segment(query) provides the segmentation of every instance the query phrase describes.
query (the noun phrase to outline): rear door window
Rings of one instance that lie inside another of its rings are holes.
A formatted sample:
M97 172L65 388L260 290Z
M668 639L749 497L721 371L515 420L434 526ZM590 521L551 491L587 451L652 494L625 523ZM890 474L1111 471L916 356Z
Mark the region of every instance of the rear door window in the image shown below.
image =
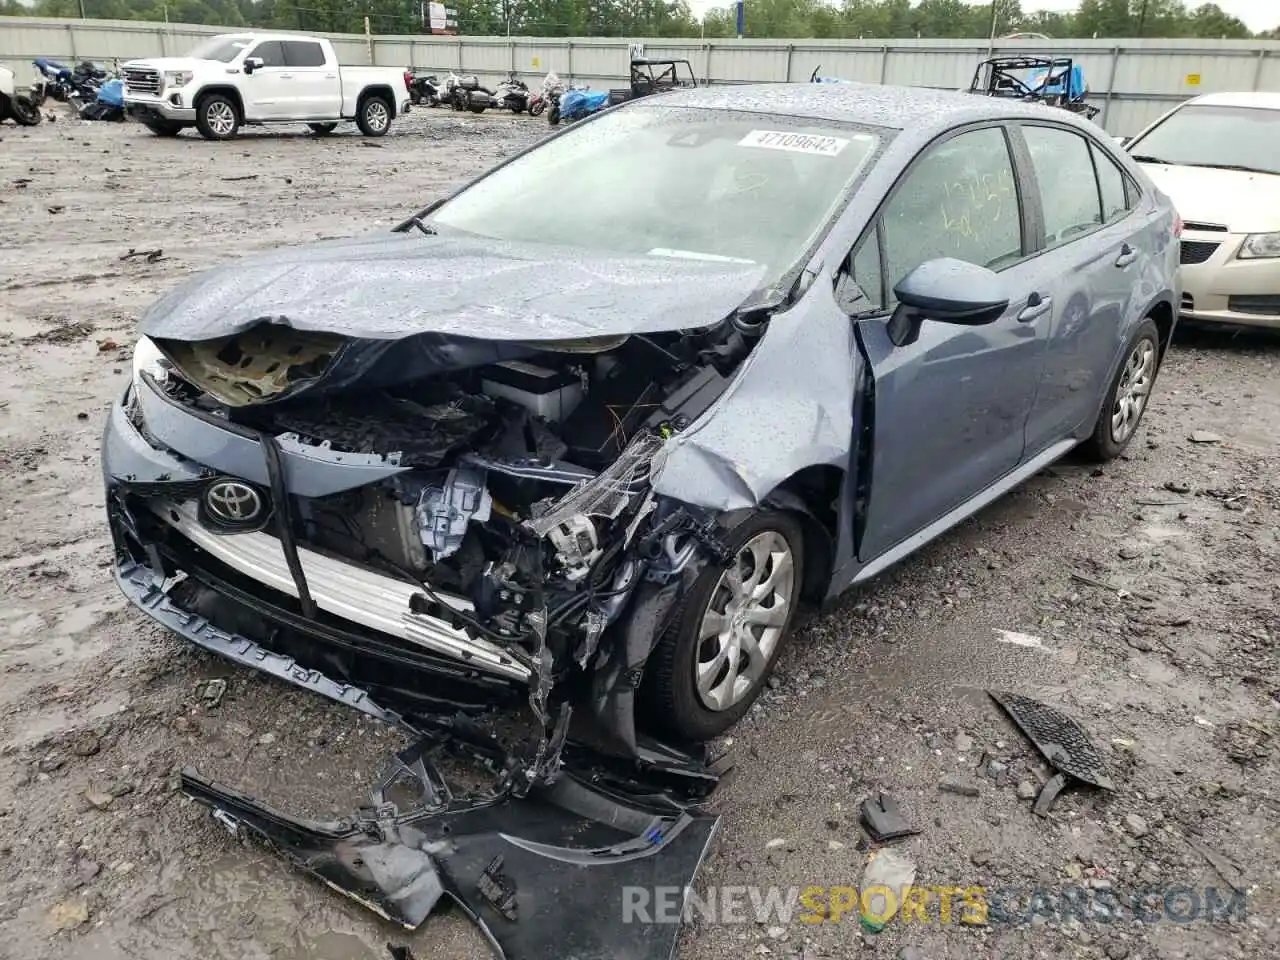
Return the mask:
M1109 223L1124 217L1133 206L1126 188L1126 177L1117 164L1097 144L1091 144L1101 197L1103 218L1104 222Z
M286 64L291 67L321 67L325 65L325 58L322 46L318 43L301 41L285 41L283 45Z
M1044 216L1045 249L1051 249L1099 229L1103 221L1099 188L1088 141L1077 133L1059 128L1036 126L1023 126L1022 131L1032 158Z

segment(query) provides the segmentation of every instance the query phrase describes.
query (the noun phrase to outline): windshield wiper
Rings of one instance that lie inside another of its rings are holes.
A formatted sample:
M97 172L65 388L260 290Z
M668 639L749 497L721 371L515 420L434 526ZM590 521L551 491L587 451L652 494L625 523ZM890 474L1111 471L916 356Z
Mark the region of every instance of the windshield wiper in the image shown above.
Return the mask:
M1188 163L1187 166L1227 170L1243 172L1249 172L1267 174L1273 174L1280 173L1280 171L1273 171L1241 164L1207 163Z
M438 235L437 229L425 223L421 217L414 217L409 220L409 224L417 228L422 234L430 236L434 236Z
M1150 155L1133 155L1132 158L1135 162L1145 163L1168 164L1168 161L1158 157Z

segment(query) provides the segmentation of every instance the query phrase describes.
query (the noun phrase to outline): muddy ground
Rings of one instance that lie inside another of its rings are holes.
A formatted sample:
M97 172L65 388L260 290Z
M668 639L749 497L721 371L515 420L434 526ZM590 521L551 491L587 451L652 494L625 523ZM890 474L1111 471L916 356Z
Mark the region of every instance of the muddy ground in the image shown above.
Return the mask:
M920 833L897 846L915 860L918 885L1004 888L1005 904L1025 907L1030 890L1086 889L1096 901L1086 919L1023 913L1021 922L941 923L936 899L925 922L896 919L878 936L860 930L853 914L819 925L767 915L741 923L694 922L681 936L680 957L1047 957L1272 957L1280 955L1280 779L1275 752L1280 721L1280 548L1280 339L1206 334L1182 337L1167 360L1146 423L1127 457L1099 471L1069 461L1049 470L825 615L808 618L789 648L775 685L728 742L738 766L715 801L724 818L698 889L858 884L867 860L856 805L879 789L896 796ZM105 410L126 380L135 319L154 298L196 270L281 244L387 226L480 168L544 134L542 121L417 112L377 143L348 132L321 141L289 127L214 145L190 135L166 142L135 126L58 121L30 131L0 126L0 798L0 957L348 960L385 957L388 939L440 960L485 955L484 942L456 912L433 917L413 936L389 927L260 850L240 844L171 788L172 771L187 763L300 812L343 813L357 802L397 735L348 711L197 652L128 608L111 582L96 450ZM994 687L1041 698L1080 719L1108 761L1116 792L1068 791L1047 820L1033 816L1028 795L1047 776L1034 751L984 695ZM1208 886L1231 896L1231 884L1248 891L1246 907L1219 923L1195 916ZM1154 886L1172 909L1105 911L1108 897ZM219 703L205 698L214 679L228 681Z

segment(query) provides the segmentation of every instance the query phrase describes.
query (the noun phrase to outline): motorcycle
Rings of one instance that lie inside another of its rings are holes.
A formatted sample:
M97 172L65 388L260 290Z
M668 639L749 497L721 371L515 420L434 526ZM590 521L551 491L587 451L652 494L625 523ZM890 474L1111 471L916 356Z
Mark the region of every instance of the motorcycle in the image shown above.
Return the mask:
M100 87L109 75L106 70L89 61L82 61L73 68L47 58L37 58L33 61L38 73L37 85L33 88L33 98L40 104L48 97L60 102L79 100L83 103L95 102Z
M516 114L522 113L530 107L531 95L527 84L516 77L515 73L511 72L505 80L497 86L494 97L496 106L507 109Z
M592 91L586 88L571 88L561 95L548 114L549 124L556 125L561 121L572 122L593 114L609 106L610 96L608 91Z
M114 77L104 82L100 88L94 101L83 105L78 112L81 120L121 122L125 120L124 94L123 81Z
M458 76L452 73L446 78L442 100L450 104L455 111L468 110L476 114L483 113L489 106L494 105L494 92L482 86L475 75Z
M437 107L441 102L441 83L436 75L420 74L410 68L405 71L404 77L406 86L409 92L411 101L414 105L424 105L430 107Z
M554 71L548 73L542 82L540 89L529 98L528 109L531 116L538 117L549 105L557 104L565 86Z
M37 104L33 102L30 96L23 94L18 94L13 72L7 68L0 67L0 122L10 117L20 126L33 126L41 123L42 115Z

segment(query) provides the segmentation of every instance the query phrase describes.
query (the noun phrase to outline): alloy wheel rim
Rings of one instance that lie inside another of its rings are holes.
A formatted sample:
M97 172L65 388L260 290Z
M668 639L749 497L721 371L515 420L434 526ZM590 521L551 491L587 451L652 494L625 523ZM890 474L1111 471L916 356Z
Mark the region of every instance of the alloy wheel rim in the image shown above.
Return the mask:
M1136 429L1147 404L1154 376L1155 364L1155 345L1148 339L1144 338L1136 345L1126 361L1116 393L1111 419L1111 431L1113 440L1118 444L1128 440Z
M759 686L788 621L795 592L794 557L789 543L781 533L769 529L754 536L739 549L730 567L721 574L700 623L693 666L695 690L702 705L714 712L723 712L742 702Z
M217 102L209 106L206 111L206 119L211 129L218 135L228 135L234 127L235 116L231 106L223 102Z
M388 118L387 110L384 104L380 101L373 101L367 109L366 117L366 121L370 127L375 130L381 130L385 128Z

